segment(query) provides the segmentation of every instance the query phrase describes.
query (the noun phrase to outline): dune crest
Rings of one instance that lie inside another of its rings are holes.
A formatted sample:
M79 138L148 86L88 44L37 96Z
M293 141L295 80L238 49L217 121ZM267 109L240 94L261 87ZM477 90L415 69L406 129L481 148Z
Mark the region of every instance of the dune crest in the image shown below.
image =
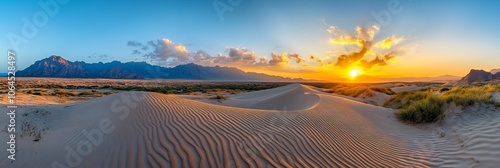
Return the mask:
M265 90L240 94L230 97L226 100L219 104L222 105L236 107L255 109L272 110L289 111L297 111L311 109L317 106L319 102L320 98L317 94L316 90L312 89L307 86L299 84L291 84L286 86Z

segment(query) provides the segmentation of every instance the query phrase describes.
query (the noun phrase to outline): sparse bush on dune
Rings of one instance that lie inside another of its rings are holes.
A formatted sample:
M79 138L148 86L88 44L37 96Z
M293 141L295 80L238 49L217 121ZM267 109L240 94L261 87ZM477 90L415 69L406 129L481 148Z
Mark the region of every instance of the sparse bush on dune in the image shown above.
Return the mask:
M446 87L442 87L444 88L440 88L438 91L441 93L446 92L450 90L450 88Z
M212 97L211 98L211 99L215 99L219 102L222 103L222 101L227 99L227 97L223 95L221 90L220 89L216 89L216 95Z
M94 95L101 96L113 94L113 92L101 92L96 90L93 90L89 91L85 91L78 93L78 96L96 96Z
M362 95L369 97L374 96L375 92L366 86L340 86L326 92L333 93L349 96L354 97L358 97Z
M365 86L360 86L356 87L346 87L340 91L344 95L352 96L353 97L357 97L363 94L366 96L370 97L374 95L374 92L367 87Z
M380 86L371 86L370 89L374 91L384 93L388 95L393 95L396 93L390 89L391 88Z
M476 103L492 104L494 103L492 99L493 92L498 91L498 90L495 85L488 84L483 86L478 86L466 87L468 86L455 87L443 94L441 98L445 101L449 103L453 102L458 105L466 107L469 106L473 105Z
M70 92L62 89L59 89L55 90L52 94L52 95L57 96L77 96L77 94L73 92Z
M383 94L392 95L396 93L389 88L384 86L369 86L372 84L337 84L329 87L327 88L333 88L328 90L325 92L338 94L353 97L361 97L359 96L366 97L374 97L376 92L385 93Z
M42 96L48 95L48 93L46 93L50 90L44 89L40 89L34 88L36 89L31 89L26 92L28 94L30 94Z
M424 99L428 97L431 93L427 91L402 91L404 92L400 92L384 101L384 106L387 107L399 109L410 105L411 103L415 101Z
M399 109L395 114L400 120L410 123L427 123L441 120L445 116L443 108L446 103L454 103L459 106L466 107L471 106L477 103L484 104L491 104L500 107L500 102L495 102L492 98L493 92L500 92L500 84L471 84L473 85L459 86L451 88L441 88L437 90L440 92L445 92L440 96L434 94L432 89L421 91L407 91L398 93L385 101L383 106Z
M443 101L438 97L434 95L429 94L426 98L418 100L412 102L407 106L397 111L395 114L399 119L405 122L412 123L429 123L439 121L444 118Z

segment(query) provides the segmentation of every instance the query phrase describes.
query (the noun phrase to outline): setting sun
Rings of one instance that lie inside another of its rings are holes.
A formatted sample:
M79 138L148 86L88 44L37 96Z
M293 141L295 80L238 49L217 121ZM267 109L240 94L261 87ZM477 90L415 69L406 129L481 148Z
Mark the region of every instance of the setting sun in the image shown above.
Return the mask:
M354 69L350 71L350 76L351 78L355 78L357 76L361 73L361 71L357 69Z

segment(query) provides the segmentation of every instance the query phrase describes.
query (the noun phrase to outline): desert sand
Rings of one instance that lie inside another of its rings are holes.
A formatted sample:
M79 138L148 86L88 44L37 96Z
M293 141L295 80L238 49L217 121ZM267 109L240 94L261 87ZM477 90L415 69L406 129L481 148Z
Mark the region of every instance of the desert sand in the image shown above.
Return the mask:
M492 97L495 101L500 102L500 92L496 92L492 95L494 96Z
M459 108L452 108L444 123L419 126L403 124L393 116L394 110L368 104L326 93L319 92L313 88L298 84L293 84L279 88L235 95L219 104L196 101L173 95L143 92L124 92L103 97L84 102L64 105L32 106L19 106L18 111L18 125L31 125L18 130L17 146L16 161L12 162L6 158L5 154L1 155L0 165L10 167L190 167L474 167L494 167L500 164L500 114L497 109L477 106L477 113L462 113ZM1 139L8 139L5 130L0 133ZM0 117L0 123L8 122L6 117ZM7 148L6 143L0 143L2 150Z

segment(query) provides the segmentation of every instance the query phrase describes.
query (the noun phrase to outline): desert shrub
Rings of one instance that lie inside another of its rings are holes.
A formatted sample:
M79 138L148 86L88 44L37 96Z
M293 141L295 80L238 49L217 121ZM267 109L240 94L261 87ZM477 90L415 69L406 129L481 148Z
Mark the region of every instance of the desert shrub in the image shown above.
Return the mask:
M402 91L404 92L400 92L385 100L384 104L382 104L386 107L394 108L399 109L410 105L412 102L424 99L432 95L433 94L427 91Z
M36 95L45 96L47 94L43 92L36 92L32 94Z
M101 92L97 90L92 90L90 91L85 91L78 93L78 96L85 96L89 95L91 96L96 95L101 96L113 94L113 92Z
M477 103L486 104L491 104L497 107L500 107L500 102L496 102L491 98L494 92L500 91L500 86L497 84L470 84L472 85L458 86L451 88L441 88L436 91L444 92L440 97L432 93L437 90L432 89L420 91L407 91L398 93L385 101L383 106L399 109L395 114L400 120L411 123L427 123L441 120L445 116L443 106L447 103L454 103L459 106L466 107L471 106Z
M450 90L450 88L446 87L442 87L444 88L440 88L438 91L441 93L446 92Z
M25 93L30 94L34 94L36 92L33 90L29 90Z
M493 92L496 91L496 86L488 84L489 85L479 86L473 86L469 87L467 86L455 87L443 94L441 98L445 101L449 103L453 102L457 105L460 105L465 107L475 105L473 104L478 103L492 104L494 103L492 99Z
M412 123L429 123L439 121L444 118L443 101L438 97L434 95L430 95L425 98L411 102L409 105L404 107L396 112L395 115L401 120L405 122Z
M78 93L79 96L93 95L97 94L98 93L94 92L85 91L83 92Z
M354 97L358 97L363 94L369 97L374 96L374 91L365 86L340 86L336 87L331 90L330 90L326 92L332 93L344 95Z
M62 89L59 89L55 90L52 94L52 95L57 96L77 96L77 94L73 92L70 92Z
M384 93L388 95L393 95L396 93L390 89L391 88L380 86L371 86L370 89L374 91Z
M111 88L115 90L126 90L126 88L122 86L112 86Z
M212 97L211 98L211 99L215 99L219 102L223 102L222 101L227 99L227 97L223 95L222 96L221 90L217 90L216 93L216 95Z
M215 99L219 101L220 102L222 102L222 100L226 100L228 98L220 94L216 94L215 96L210 99Z

